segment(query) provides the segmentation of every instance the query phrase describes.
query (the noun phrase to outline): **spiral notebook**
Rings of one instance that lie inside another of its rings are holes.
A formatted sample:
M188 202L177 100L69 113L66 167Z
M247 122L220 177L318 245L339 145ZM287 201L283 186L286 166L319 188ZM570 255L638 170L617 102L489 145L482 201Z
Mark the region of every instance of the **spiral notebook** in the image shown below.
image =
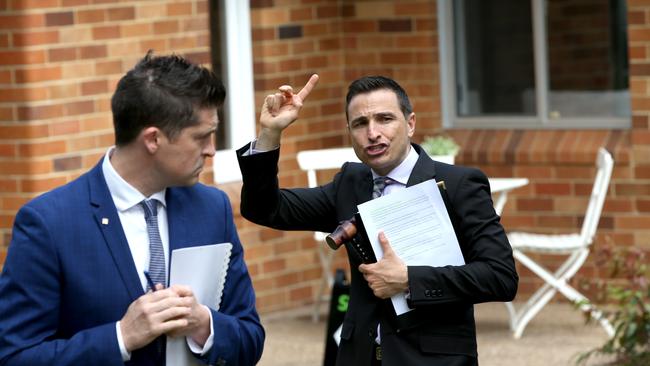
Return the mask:
M169 285L180 284L190 286L199 303L203 304L215 310L219 309L226 279L227 271L229 265L232 247L232 243L223 243L202 246L190 247L172 250ZM166 364L178 366L195 365L203 365L191 352L184 336L175 338L167 337L166 354Z

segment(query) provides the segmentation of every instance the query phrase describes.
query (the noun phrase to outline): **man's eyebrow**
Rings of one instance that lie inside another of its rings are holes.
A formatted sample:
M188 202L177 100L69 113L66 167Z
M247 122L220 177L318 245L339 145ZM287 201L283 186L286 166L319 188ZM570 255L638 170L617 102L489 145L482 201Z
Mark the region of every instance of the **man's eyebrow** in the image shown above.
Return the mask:
M362 122L367 120L369 119L365 116L360 116L358 117L351 120L350 119L350 123L358 122Z

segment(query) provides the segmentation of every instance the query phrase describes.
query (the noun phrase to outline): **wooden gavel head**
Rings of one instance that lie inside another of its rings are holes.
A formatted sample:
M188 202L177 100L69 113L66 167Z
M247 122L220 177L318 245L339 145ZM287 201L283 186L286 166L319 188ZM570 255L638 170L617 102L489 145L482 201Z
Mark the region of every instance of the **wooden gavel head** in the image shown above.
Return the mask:
M342 245L352 240L357 233L356 222L355 218L353 217L349 220L342 221L332 233L326 236L326 241L328 245L331 249L336 250Z

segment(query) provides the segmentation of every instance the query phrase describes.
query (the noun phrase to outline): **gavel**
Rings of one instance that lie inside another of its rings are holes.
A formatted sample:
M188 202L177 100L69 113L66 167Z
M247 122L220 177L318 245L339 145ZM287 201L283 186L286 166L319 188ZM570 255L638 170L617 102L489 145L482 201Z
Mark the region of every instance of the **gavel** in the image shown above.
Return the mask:
M351 219L342 221L333 232L326 236L326 241L328 245L331 249L336 250L341 246L350 241L354 238L357 233L356 218L353 216Z

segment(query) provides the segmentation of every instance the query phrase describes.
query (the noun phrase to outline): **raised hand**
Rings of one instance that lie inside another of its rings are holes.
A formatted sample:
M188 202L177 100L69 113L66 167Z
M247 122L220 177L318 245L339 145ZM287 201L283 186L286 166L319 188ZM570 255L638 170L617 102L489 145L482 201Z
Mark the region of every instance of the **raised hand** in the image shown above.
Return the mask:
M377 262L370 264L361 264L358 268L364 277L376 297L384 299L389 298L394 295L406 291L408 287L408 272L407 267L403 261L397 255L393 250L387 238L383 232L379 232L378 236L381 247L383 251L383 258Z
M292 86L284 85L278 88L278 92L267 96L261 109L260 120L261 130L255 147L260 150L269 150L275 148L279 145L282 131L295 121L302 106L304 101L318 82L319 78L317 74L313 74L303 88L296 94L294 94Z

